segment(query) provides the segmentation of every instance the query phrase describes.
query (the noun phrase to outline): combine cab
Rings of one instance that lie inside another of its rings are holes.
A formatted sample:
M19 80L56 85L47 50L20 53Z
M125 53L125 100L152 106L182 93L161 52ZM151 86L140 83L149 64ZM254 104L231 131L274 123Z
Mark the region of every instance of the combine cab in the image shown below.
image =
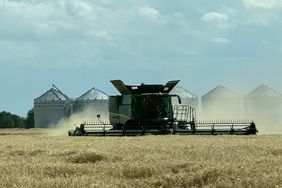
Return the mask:
M83 123L74 130L69 131L69 136L85 136L89 135L100 136L123 136L127 135L164 134L234 134L256 134L257 130L254 122L240 121L204 121L196 121L196 113L195 109L187 105L182 105L180 97L177 95L172 95L168 93L178 84L179 80L171 81L168 82L164 85L152 85L142 84L137 86L135 85L126 85L120 80L113 80L112 83L122 95L110 96L109 101L109 122L102 122L99 115L97 115L98 121L94 123ZM179 105L173 105L173 101L178 101Z

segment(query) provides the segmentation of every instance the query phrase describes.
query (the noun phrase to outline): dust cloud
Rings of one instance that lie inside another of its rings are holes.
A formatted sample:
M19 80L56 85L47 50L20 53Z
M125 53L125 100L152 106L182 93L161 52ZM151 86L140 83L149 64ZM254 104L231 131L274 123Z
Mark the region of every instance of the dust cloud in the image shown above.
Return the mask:
M236 98L219 98L212 100L207 101L203 101L196 108L197 115L196 120L237 120L254 121L260 134L282 134L282 97L273 97L253 98L249 99L245 97L238 97ZM109 122L109 117L108 112L103 111L103 112L96 111L92 108L88 108L80 112L75 113L68 118L60 120L54 127L57 128L50 130L50 134L56 136L62 135L66 135L69 130L75 129L75 126L79 126L83 122L94 122L98 120L96 116L100 113L101 117L100 120L104 122ZM174 98L173 105L179 104Z
M103 122L107 122L109 121L109 117L107 112L103 111L97 111L92 108L87 108L82 111L74 113L70 116L71 117L61 119L55 126L50 126L55 128L49 131L49 135L54 136L68 135L67 134L69 130L72 130L76 128L74 127L80 126L81 123L86 122L90 123L99 121L98 120L97 116L99 113L100 117L100 120Z
M204 120L239 120L254 121L260 134L273 134L282 133L282 98L280 97L274 98L276 97L251 98L247 98L241 97L243 98L229 99L218 99L210 101L202 101L201 107L198 112L197 119Z

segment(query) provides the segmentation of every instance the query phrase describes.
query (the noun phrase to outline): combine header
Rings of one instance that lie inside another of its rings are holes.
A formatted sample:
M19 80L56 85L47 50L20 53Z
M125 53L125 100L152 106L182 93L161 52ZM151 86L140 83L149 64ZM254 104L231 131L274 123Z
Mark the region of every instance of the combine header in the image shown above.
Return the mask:
M100 115L97 115L98 121L90 123L85 122L75 129L69 131L69 136L130 136L152 134L152 135L173 134L189 135L202 134L216 135L220 134L243 135L256 134L257 130L254 122L250 121L196 121L196 110L188 105L181 105L181 98L177 95L168 94L177 84L180 80L170 81L163 85L152 85L142 84L137 86L135 85L126 85L120 80L113 80L112 83L122 95L109 97L109 122L104 122L100 120ZM177 105L173 105L173 101L177 101Z

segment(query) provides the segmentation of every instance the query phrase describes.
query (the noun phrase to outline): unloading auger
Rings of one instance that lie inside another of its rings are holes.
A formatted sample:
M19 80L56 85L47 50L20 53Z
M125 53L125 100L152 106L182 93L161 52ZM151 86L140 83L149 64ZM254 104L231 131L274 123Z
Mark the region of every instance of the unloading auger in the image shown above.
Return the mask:
M156 135L174 134L187 135L199 135L203 134L212 135L226 134L235 135L249 135L258 133L254 121L241 121L236 120L224 121L196 121L196 109L190 106L181 104L181 98L177 95L169 94L172 89L178 84L179 80L170 81L163 85L151 85L146 84L136 85L126 85L120 80L111 80L112 83L122 95L112 96L109 97L109 122L100 121L100 115L97 115L97 122L84 122L80 124L80 126L68 132L69 136L126 136L149 135L147 134ZM173 101L178 101L178 105L173 105Z

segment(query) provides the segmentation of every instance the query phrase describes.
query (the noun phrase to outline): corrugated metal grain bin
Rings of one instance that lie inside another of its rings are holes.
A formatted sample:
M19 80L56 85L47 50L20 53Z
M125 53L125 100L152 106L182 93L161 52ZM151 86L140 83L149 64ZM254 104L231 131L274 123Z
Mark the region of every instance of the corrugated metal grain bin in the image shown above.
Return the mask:
M242 106L242 97L239 96L232 91L227 88L223 86L220 85L210 91L206 94L202 96L201 105L201 115L206 119L240 119L242 116L243 111Z
M266 85L262 84L245 96L244 104L245 108L245 113L246 113L248 117L253 117L258 123L261 128L267 130L274 130L278 129L282 130L281 124L282 122L282 97L281 93L278 92L271 88Z
M81 112L85 110L91 110L97 112L97 113L108 114L108 95L102 91L95 88L93 88L91 89L79 97L75 100L74 111L77 112ZM94 114L93 116L95 116Z
M52 87L52 88L34 100L34 114L35 128L47 128L54 127L60 119L68 117L71 113L71 104L67 96L62 93L56 88Z
M175 94L180 96L182 103L182 104L186 104L196 108L198 107L198 97L196 95L184 88L179 86L177 86L169 93L171 94Z

